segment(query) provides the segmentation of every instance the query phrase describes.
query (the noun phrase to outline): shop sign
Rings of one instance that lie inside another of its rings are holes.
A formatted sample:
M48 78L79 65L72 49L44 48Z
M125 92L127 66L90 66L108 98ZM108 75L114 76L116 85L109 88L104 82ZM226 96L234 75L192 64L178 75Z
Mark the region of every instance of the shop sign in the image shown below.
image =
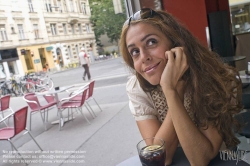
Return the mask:
M40 59L34 59L34 62L35 64L40 63Z
M50 51L53 50L53 47L51 46L47 47L46 46L46 51Z

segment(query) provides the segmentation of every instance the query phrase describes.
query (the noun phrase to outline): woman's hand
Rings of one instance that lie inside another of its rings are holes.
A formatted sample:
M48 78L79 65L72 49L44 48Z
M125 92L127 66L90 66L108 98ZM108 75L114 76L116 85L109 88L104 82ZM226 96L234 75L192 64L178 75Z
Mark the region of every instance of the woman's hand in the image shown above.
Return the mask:
M168 51L167 50L165 54L167 61L167 63L165 68L162 74L160 82L161 87L166 90L174 90L178 91L179 95L182 96L184 92L183 93L184 87L184 81L182 80L181 79L183 75L188 68L187 59L182 47L176 47Z

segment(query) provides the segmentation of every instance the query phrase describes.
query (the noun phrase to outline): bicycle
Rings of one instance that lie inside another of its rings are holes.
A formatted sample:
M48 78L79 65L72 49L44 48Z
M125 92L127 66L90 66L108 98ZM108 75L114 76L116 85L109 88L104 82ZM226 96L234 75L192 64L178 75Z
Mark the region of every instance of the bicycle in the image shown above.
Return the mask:
M26 79L26 83L24 83L21 89L22 92L23 94L26 93L30 92L28 93L40 92L46 90L52 89L54 85L52 79L50 78L41 78L35 77L35 74L27 74L24 78L25 81Z
M14 80L9 80L5 81L0 84L1 90L1 95L5 95L10 94L12 95L13 93L16 97L17 96L21 94L20 85Z

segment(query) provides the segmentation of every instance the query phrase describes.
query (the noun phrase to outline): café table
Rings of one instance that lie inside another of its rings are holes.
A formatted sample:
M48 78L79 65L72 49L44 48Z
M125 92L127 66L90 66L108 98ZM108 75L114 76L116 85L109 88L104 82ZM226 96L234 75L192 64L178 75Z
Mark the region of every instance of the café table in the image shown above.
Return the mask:
M47 91L41 92L36 92L36 96L50 95L54 94L57 105L58 112L59 110L60 112L59 108L60 108L59 102L60 104L59 96L58 98L58 93L64 92L65 91L69 89L74 87L74 85L70 86L60 87L59 88L58 90L52 89ZM63 121L61 128L65 122L69 121L69 119L67 118L64 118L51 122L51 124L58 124L61 119L62 123ZM74 120L74 117L73 118Z
M230 56L228 57L221 57L224 63L225 62L226 63L233 62L241 60L246 59L246 56Z
M227 160L227 159L225 156L223 161L223 156L219 153L209 164L209 166L245 166L250 166L245 161L239 160L237 163L237 160ZM187 159L181 147L178 147L173 158L173 164L172 162L171 166L190 166L190 164ZM122 162L115 166L140 166L142 165L140 161L138 154L137 156L132 157Z
M227 64L231 66L236 67L235 64L236 61L240 61L241 60L246 59L246 56L231 56L227 57L221 57L222 61Z

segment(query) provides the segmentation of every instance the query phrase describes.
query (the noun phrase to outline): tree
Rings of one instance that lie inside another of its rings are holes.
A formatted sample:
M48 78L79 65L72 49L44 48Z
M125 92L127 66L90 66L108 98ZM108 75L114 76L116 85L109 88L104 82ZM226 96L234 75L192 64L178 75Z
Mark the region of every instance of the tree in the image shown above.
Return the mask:
M100 36L106 34L110 40L111 43L116 42L117 44L120 38L120 35L123 24L124 23L126 19L126 15L124 14L115 14L114 10L113 1L111 0L89 0L90 4L91 12L91 17L90 19L94 29L97 44L100 44L100 39L99 41Z

